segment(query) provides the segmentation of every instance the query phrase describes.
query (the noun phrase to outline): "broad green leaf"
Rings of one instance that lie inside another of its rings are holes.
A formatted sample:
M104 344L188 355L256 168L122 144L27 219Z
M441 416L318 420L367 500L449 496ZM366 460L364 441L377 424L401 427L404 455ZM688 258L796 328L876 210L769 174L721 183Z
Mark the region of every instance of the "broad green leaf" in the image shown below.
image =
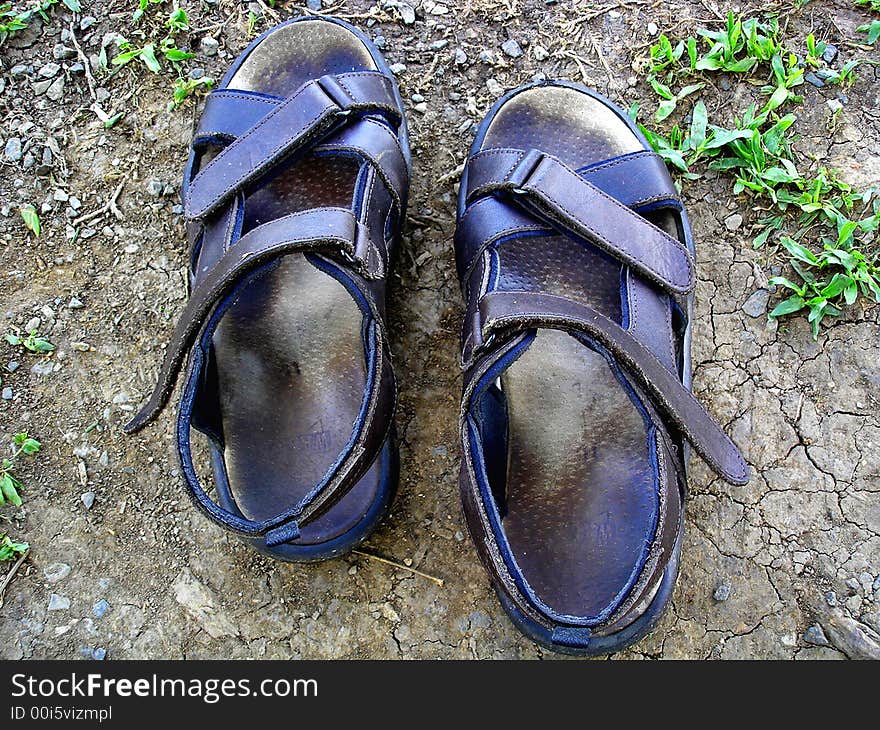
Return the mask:
M34 233L35 236L39 237L41 232L41 224L39 216L34 206L29 204L27 204L20 207L20 215L24 222L27 229Z
M804 308L806 304L803 298L799 296L793 296L781 302L769 313L769 317L776 318L799 311Z

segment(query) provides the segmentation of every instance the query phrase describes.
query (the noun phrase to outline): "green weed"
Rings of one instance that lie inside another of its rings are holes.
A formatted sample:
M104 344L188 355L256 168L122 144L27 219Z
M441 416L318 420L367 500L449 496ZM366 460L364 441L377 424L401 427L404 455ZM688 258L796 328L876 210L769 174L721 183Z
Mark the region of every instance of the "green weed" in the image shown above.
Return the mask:
M0 562L4 562L14 560L28 551L31 546L27 543L14 541L5 533L0 536Z
M773 241L776 250L784 251L798 281L777 277L773 282L791 294L770 313L771 318L804 311L816 338L823 319L839 315L842 307L853 304L861 296L880 302L875 235L880 223L880 213L875 190L856 191L823 167L811 176L802 176L791 148L797 116L783 108L804 101L795 89L803 84L806 71L813 68L827 84L850 85L854 80L858 60L850 61L838 70L829 68L822 57L828 47L810 34L804 40L806 52L803 59L785 49L777 20L739 19L730 13L722 31L698 30L697 35L673 44L665 34L650 48L648 82L661 99L654 119L661 122L672 114L681 99L699 91L692 82L676 94L673 86L680 78L699 77L706 72L722 72L742 75L751 82L754 75L762 75L766 82L759 89L765 100L760 104L751 104L726 127L710 123L705 103L700 99L693 104L689 126L673 125L667 134L639 125L652 147L687 180L701 177L697 164L732 176L734 194L747 194L770 202L770 214L758 222L759 232L753 243L757 249ZM632 107L630 114L636 119L639 107ZM818 254L810 249L822 246Z
M20 346L33 353L44 353L53 351L57 348L46 338L38 335L36 330L32 330L24 337L16 333L6 333L4 337L7 343L13 346Z
M49 21L49 13L59 0L39 0L23 11L15 11L10 2L0 4L0 46L11 35L27 28L30 21L34 16L40 16L44 21ZM81 13L81 5L79 0L60 0L69 10L75 13Z
M40 442L30 437L26 431L14 435L12 456L4 457L0 463L0 505L4 505L8 502L16 506L21 506L22 502L19 492L24 488L22 483L11 473L18 458L22 455L32 455L38 453L41 447Z

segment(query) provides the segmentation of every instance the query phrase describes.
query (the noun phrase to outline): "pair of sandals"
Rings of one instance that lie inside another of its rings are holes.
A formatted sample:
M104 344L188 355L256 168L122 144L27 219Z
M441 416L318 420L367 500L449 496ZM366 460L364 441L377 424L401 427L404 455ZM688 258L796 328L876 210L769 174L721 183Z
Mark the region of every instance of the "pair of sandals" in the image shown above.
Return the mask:
M524 86L499 99L480 126L461 180L455 250L466 306L462 339L461 496L469 529L500 601L517 626L533 640L556 651L589 656L616 651L647 634L669 601L679 565L688 442L725 480L745 484L748 470L733 443L690 393L690 322L695 279L693 241L685 212L664 165L623 112L598 94L574 84L553 81ZM184 178L184 202L191 253L191 297L173 333L153 396L125 429L133 433L157 417L170 396L186 359L176 430L183 475L196 506L210 518L274 558L290 561L324 561L358 545L385 516L396 487L399 466L392 422L396 396L385 314L386 281L404 215L411 168L403 103L389 67L373 44L357 29L339 20L307 17L281 24L259 37L244 51L206 101ZM193 427L209 437L215 494L202 487L193 464L190 436Z

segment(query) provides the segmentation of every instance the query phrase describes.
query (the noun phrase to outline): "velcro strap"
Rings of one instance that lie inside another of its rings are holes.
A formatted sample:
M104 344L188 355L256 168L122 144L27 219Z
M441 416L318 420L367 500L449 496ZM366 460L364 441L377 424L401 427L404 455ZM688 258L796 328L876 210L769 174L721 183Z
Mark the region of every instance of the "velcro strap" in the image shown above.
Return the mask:
M198 172L188 186L184 200L186 218L199 221L215 210L245 185L258 179L275 164L297 150L315 142L331 132L351 113L381 112L399 122L399 115L392 80L378 72L357 72L336 76L325 76L307 83L241 134Z
M555 295L530 292L489 292L482 297L479 304L479 335L485 345L494 335L506 330L518 331L534 328L552 328L588 335L606 347L646 391L660 412L678 428L704 460L720 475L732 484L743 485L749 480L748 468L735 445L676 375L663 366L649 350L619 325L585 304Z
M363 234L359 234L361 227L352 212L342 208L317 208L288 215L262 225L246 233L226 252L193 290L191 296L178 321L164 357L157 383L149 399L139 412L123 429L128 433L135 432L154 419L163 408L171 394L184 358L194 342L202 326L213 309L245 275L267 262L286 253L325 250L339 252L352 259L356 256Z
M691 291L695 283L694 264L684 245L579 175L560 161L537 150L490 149L476 154L468 161L468 202L500 190L511 194L511 200L558 228L583 238L621 261L670 292L681 294Z

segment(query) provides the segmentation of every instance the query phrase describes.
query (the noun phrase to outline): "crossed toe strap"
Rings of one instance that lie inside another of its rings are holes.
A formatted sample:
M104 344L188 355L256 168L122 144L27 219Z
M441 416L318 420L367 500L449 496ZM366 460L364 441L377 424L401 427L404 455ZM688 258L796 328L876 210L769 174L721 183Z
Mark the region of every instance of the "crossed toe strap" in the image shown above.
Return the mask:
M155 419L167 404L184 363L189 358L177 423L177 441L184 477L196 506L219 525L248 537L264 537L268 547L296 539L301 527L323 515L357 483L378 453L390 427L392 409L380 405L393 397L394 385L379 293L387 268L386 215L401 215L409 172L397 133L402 118L392 80L379 72L363 71L322 77L304 84L287 99L223 88L210 94L194 142L184 186L185 214L194 248L204 251L206 240L214 256L201 256L191 279L191 296L176 325L151 397L123 430L133 434ZM349 441L324 475L299 501L274 518L256 521L218 505L201 485L194 468L190 442L194 400L205 376L215 327L235 291L279 264L282 257L296 253L313 255L318 265L339 269L362 312L367 377L361 408ZM354 208L320 207L284 215L240 233L248 194L259 187L274 168L294 156L316 152L341 152L358 157L383 184L385 204L371 206L367 199ZM203 165L207 150L215 154Z

